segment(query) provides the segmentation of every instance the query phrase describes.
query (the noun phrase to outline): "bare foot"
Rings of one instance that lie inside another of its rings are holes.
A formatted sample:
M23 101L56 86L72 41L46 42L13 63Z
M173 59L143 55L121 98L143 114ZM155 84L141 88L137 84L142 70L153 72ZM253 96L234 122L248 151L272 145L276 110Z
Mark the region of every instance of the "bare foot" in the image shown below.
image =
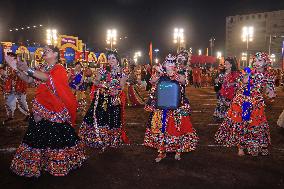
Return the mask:
M265 148L261 150L261 155L266 156L270 153L269 152L267 148Z
M101 154L105 152L106 148L105 146L101 148L99 153Z
M241 148L239 148L238 151L238 156L244 156L245 154L243 149Z
M159 153L159 154L155 160L157 164L159 162L166 157L166 153Z
M175 155L175 160L179 160L177 161L181 160L181 153L177 152Z

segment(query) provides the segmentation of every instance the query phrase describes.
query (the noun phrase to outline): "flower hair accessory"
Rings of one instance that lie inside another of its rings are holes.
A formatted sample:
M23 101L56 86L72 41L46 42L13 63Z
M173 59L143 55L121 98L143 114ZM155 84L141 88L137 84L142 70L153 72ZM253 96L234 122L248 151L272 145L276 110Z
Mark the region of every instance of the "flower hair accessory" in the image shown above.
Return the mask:
M173 67L174 66L175 68L176 64L176 57L171 54L169 54L165 59L165 60L163 64L163 66L166 66L164 67L168 66Z
M264 52L257 52L253 58L253 62L256 62L256 59L260 58L264 59L266 63L265 67L270 67L271 65L271 60L268 54Z

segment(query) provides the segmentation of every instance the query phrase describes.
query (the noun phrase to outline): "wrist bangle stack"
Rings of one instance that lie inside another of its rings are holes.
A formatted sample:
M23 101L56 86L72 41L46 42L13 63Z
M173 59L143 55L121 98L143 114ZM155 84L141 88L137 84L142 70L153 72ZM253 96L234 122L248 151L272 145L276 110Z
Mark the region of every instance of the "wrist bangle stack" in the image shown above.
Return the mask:
M31 78L34 74L35 72L36 71L31 68L28 68L27 72L28 76L31 76Z

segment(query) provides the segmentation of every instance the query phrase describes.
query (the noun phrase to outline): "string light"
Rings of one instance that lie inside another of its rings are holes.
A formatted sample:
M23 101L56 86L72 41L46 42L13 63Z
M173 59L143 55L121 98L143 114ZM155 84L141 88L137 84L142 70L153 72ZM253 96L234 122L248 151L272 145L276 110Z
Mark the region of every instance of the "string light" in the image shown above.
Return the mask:
M22 26L17 28L11 29L8 30L11 32L20 30L18 29L20 28L21 30L30 29L32 27L29 26L24 26L26 27ZM39 27L43 27L43 25L41 24L39 25L33 25L32 28L34 28L35 29Z

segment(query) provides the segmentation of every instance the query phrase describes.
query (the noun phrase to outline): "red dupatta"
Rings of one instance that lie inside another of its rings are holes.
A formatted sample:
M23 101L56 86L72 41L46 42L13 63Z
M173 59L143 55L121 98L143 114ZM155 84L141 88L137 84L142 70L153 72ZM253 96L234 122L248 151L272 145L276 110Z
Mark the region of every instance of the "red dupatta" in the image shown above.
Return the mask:
M120 94L121 106L122 110L121 114L122 128L122 132L121 137L124 143L129 144L130 144L130 141L126 133L125 126L126 128L125 117L125 112L126 98L127 98L125 93L122 91Z
M69 86L68 81L67 73L65 69L62 65L56 64L52 69L49 74L49 79L47 82L40 85L37 90L36 96L33 107L34 109L34 113L36 113L40 116L46 119L57 122L61 122L68 121L74 126L76 121L77 101Z

